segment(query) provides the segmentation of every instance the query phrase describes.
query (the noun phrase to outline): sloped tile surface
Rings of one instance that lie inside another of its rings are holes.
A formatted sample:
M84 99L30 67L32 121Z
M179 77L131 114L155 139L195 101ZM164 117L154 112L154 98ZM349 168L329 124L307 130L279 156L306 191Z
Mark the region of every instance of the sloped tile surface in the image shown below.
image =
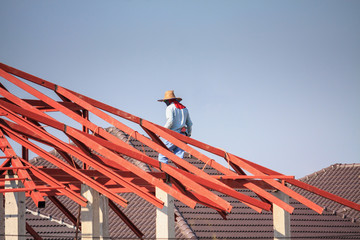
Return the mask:
M175 200L177 221L176 226L176 238L181 239L189 238L208 239L273 239L272 213L268 212L258 213L233 198L220 195L233 204L233 211L227 215L227 220L223 219L216 211L198 204L194 210ZM293 188L298 192L327 209L321 216L295 200L290 199L290 204L296 208L291 217L291 234L294 239L360 239L359 212L348 209L343 206L297 188ZM337 164L310 175L300 180L356 202L360 202L360 187L359 183L360 169L359 164ZM121 195L129 201L129 205L126 209L120 208L145 235L145 238L155 239L155 207L146 201L131 193ZM110 210L110 226L111 237L115 239L127 239L136 238L135 234ZM148 147L142 144L115 128L110 128L108 131L153 158L157 159L157 154ZM28 215L29 222L37 232L42 232L51 227L51 221ZM47 200L47 207L39 212L50 215L54 218L61 219L66 223L70 223L63 215L51 202ZM200 169L204 168L209 174L219 174L217 171L185 153L185 159ZM76 217L78 206L65 197L58 197ZM51 233L59 239L65 235L54 226ZM132 159L127 159L142 168L150 170L147 165ZM249 190L239 190L248 196L257 197ZM28 199L27 203L29 208L36 209L32 201ZM48 164L37 158L33 163L44 165ZM72 235L76 232L70 228L66 234Z

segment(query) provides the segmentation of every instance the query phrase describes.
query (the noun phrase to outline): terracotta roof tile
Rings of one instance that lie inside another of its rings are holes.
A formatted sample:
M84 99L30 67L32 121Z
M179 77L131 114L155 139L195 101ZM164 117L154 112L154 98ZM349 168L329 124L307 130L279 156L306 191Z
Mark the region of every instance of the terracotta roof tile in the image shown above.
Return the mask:
M176 238L220 239L273 239L272 214L268 212L258 213L236 200L222 195L227 200L233 204L233 211L227 215L227 220L223 219L216 211L200 205L193 209L189 208L179 201L175 201L177 219L176 228ZM346 235L346 239L360 239L360 233L359 212L349 210L338 204L327 201L303 190L294 188L300 193L327 208L324 214L320 215L294 200L290 199L290 204L296 208L291 216L291 225L292 237L298 239L340 239ZM360 201L359 170L360 164L347 165L337 164L307 176L301 180L310 184L347 198L353 201ZM120 208L135 224L144 233L146 238L155 238L155 207L134 194L126 193L124 197L129 200L129 205L126 209ZM135 234L110 210L110 228L111 236L117 238L136 238ZM140 150L144 150L148 156L156 158L157 154L153 152L147 147L130 138L129 143ZM47 200L47 208L39 210L58 218L65 217ZM62 196L61 201L76 215L77 205ZM184 158L202 170L204 163L186 154ZM116 128L107 129L121 139L126 142L129 137ZM35 219L31 222L36 230L42 230L45 222ZM206 165L205 170L212 174L220 174L215 170ZM255 197L251 191L241 189L242 193ZM342 219L340 212L348 215ZM140 163L141 167L146 168L146 166ZM34 207L30 200L29 206Z
M360 202L360 164L335 164L331 166L304 177L300 179L302 181L324 190L332 193L349 200L355 202ZM305 193L306 197L318 204L324 207L329 211L333 211L339 214L346 214L350 218L360 221L360 212L359 212L327 199L310 193ZM303 194L305 190L294 188L299 192Z

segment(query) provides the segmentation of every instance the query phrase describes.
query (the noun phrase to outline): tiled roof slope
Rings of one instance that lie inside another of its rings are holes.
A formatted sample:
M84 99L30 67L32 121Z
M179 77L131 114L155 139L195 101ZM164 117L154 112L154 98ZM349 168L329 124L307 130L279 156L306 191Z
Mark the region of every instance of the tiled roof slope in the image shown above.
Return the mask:
M186 220L190 227L199 239L273 239L273 228L272 213L268 212L258 213L233 198L221 195L233 205L232 211L227 217L225 221L216 211L198 204L194 210L190 208L178 201L174 201L177 207ZM360 226L359 222L354 222L348 219L337 216L331 211L326 211L321 215L317 213L295 200L290 199L290 204L296 208L291 216L291 232L293 239L360 239ZM350 178L359 180L359 175L355 175L344 180L342 189L352 189L355 191L359 189L358 185L354 184L354 181L349 181ZM131 143L136 146L139 150L145 151L151 157L156 158L157 154L152 151L138 142L132 139ZM204 167L204 163L189 155L185 154L185 158L187 161L201 169ZM206 165L204 170L209 174L219 174L217 171ZM255 197L253 193L247 190L239 190L243 193ZM359 201L360 197L358 196L353 199L348 199L354 201ZM315 196L312 194L306 193L306 196ZM330 192L337 194L333 192L329 189Z
M32 226L35 231L44 236L52 236L44 239L62 239L65 232L67 237L75 238L75 227L49 199L45 198L46 202L46 208L38 209L30 198L27 198L26 206L29 210L29 214L27 216L28 223ZM155 225L156 207L136 195L132 193L123 193L122 196L129 201L129 205L125 209L117 205L139 229L144 234L145 238L155 238ZM111 210L109 210L109 227L111 239L127 239L138 238L121 219ZM175 210L176 218L176 237L179 239L190 238L194 238L194 234L184 220L177 210ZM61 202L74 216L78 215L79 206L65 196L59 196L58 198ZM128 141L129 136L115 128L108 128L107 131L132 145L132 141ZM39 166L45 166L48 168L52 168L56 167L39 156L29 161L33 164ZM130 158L126 159L132 162L136 165L145 170L150 172L150 168L146 164ZM49 152L60 159L64 159L54 150ZM53 229L54 221L56 221L58 227L54 228ZM64 225L60 223L64 221ZM38 218L40 214L42 217ZM61 229L62 229L58 231L55 229Z
M360 166L359 162L354 164L335 164L314 173L306 176L300 180L314 186L327 191L354 202L360 203ZM304 190L296 190L311 200L324 207L329 211L333 212L341 217L345 218L349 218L353 221L360 222L360 212L324 198L313 194L310 194Z
M29 225L44 239L73 239L75 236L75 226L68 224L64 223L63 219L61 218L58 219L53 217L52 215L47 215L27 210L26 215L26 220ZM30 238L29 234L27 234L29 240L34 238Z
M196 209L191 209L179 202L176 203L181 212L199 239L273 239L273 228L272 213L268 212L258 213L236 200L222 195L222 197L229 201L234 206L231 212L227 217L226 221L215 211L203 206L197 206ZM295 208L294 213L290 215L291 221L291 235L293 239L301 239L305 240L312 239L360 239L360 221L355 222L348 218L343 218L338 216L331 211L326 211L321 215L317 213L293 199L290 199L290 204ZM342 188L348 192L350 188L354 191L359 191L359 186L353 183L355 181L349 181L351 177L342 179L348 182L342 182ZM192 157L187 160L200 168L205 165ZM253 193L247 190L239 190L243 193L253 197L257 197ZM314 194L305 194L310 198ZM352 200L360 200L359 196ZM354 175L358 181L359 175ZM215 173L213 169L211 173Z
M198 204L194 210L175 200L177 220L176 229L176 238L183 238L214 239L273 239L273 235L272 214L268 212L258 213L236 200L226 196L221 196L233 204L233 209L225 221L216 211ZM352 221L348 218L343 218L338 216L332 211L320 215L294 200L290 199L291 205L295 207L295 211L291 216L291 227L293 239L360 239L360 226L359 221ZM155 238L155 208L146 201L133 194L126 194L125 198L129 200L130 204L126 209L122 209L125 213L145 235L145 238ZM136 238L136 235L116 216L110 210L110 231L112 237L121 238ZM157 154L147 147L132 138L128 139L128 136L114 128L109 128L108 130L126 142L133 145L139 150L144 152L151 157L156 158ZM185 153L185 159L202 170L205 164ZM338 180L347 186L342 189L351 189L356 192L359 188L354 189L357 185L343 177ZM59 218L63 217L61 213L52 206L52 203L48 203L47 207L43 210L50 213ZM75 215L77 207L69 200L63 199L62 200ZM218 174L215 170L206 165L205 171L211 174ZM252 192L245 190L239 190L243 193L255 197ZM348 199L355 201L360 201L359 195L356 199ZM311 199L311 194L303 193ZM313 179L310 174L307 179ZM316 186L316 183L310 182L309 183ZM146 169L147 165L140 166ZM330 206L329 202L326 206Z

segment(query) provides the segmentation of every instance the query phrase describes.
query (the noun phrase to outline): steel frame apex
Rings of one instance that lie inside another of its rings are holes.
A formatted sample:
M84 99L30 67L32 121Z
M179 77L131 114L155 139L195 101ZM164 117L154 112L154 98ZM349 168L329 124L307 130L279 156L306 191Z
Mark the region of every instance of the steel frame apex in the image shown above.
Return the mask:
M79 167L85 171L92 167L99 175L99 179L109 178L117 185L116 189L134 193L161 209L163 203L149 190L158 187L193 209L196 204L202 204L218 211L223 215L231 211L232 205L226 199L214 194L213 190L234 198L259 212L271 210L272 203L291 213L293 207L268 193L267 188L276 189L297 200L317 212L322 214L323 208L289 188L285 183L289 183L359 211L360 205L335 195L296 180L293 176L287 176L192 138L187 137L146 120L53 83L4 64L0 62L0 77L32 95L35 99L25 99L12 93L0 83L0 149L5 155L0 157L6 159L0 170L3 176L10 169L19 175L18 181L23 181L25 186L22 190L27 192L38 206L44 200L43 196L65 195L80 204L85 204L85 200L60 180L53 178L40 168L29 163L27 158L29 150L39 155L65 173L64 178L72 179L72 187L81 182L87 184L106 196L114 202L126 207L128 201L118 195L116 191L107 184L88 176L89 172L81 172ZM90 115L95 115L127 134L133 139L148 147L153 151L167 156L176 166L164 165L109 133L88 119ZM203 163L204 167L200 169L169 151L161 141L160 136L180 147ZM157 171L169 175L174 186L167 185L160 176L147 172L123 158L125 155L148 165ZM56 111L81 125L79 129L48 115L49 111ZM66 161L51 155L36 143L44 143L60 152ZM12 139L22 147L23 159L18 157L7 139ZM208 156L208 152L224 158L233 169L227 168ZM126 120L136 124L147 133L148 137L140 134L134 129L119 121ZM255 193L258 197L254 198L236 191L236 186L247 189ZM48 131L50 127L73 142L67 143ZM209 175L204 169L206 165L218 171L219 175ZM45 91L54 92L59 99L51 98ZM124 172L131 174L138 179L122 177ZM42 87L44 91L37 90L28 83ZM201 148L206 153L201 153L193 147ZM38 178L48 187L41 186ZM95 152L103 155L98 157ZM0 191L2 180L0 176ZM244 174L248 171L251 175Z

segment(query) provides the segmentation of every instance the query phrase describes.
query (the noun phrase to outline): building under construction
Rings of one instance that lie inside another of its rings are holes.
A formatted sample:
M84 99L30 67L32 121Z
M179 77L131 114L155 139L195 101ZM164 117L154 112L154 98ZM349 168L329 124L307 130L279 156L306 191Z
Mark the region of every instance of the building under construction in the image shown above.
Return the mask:
M277 172L223 150L175 132L106 104L4 64L0 64L1 82L6 81L33 96L28 100L7 90L4 84L0 83L0 146L3 162L0 167L1 172L0 185L0 197L4 199L2 211L4 215L0 231L6 239L31 237L37 239L86 238L202 238L201 234L194 232L195 223L189 223L182 208L197 210L213 214L223 222L230 221L239 208L245 208L258 216L272 217L272 225L263 226L264 232L272 231L272 238L288 239L292 236L290 214L296 212L296 206L302 206L319 216L327 216L324 207L317 203L316 197L338 204L357 213L360 211L359 195L352 195L350 200L295 178ZM73 228L68 234L50 236L39 231L39 227L31 223L29 214L51 221L50 214L41 215L42 209L49 208L60 219L59 226L68 225ZM166 139L186 151L186 159L180 158L167 149L160 138ZM234 235L213 235L213 238L260 238L246 229L240 230ZM132 232L132 236L112 231L121 222ZM92 116L100 118L108 123L111 127L104 129L91 121ZM169 158L172 164L161 164L156 158L159 153ZM143 220L135 222L129 215L128 208L132 208ZM146 221L155 222L151 230L143 231L139 225L146 225ZM200 224L205 231L211 231L211 223L205 221ZM225 159L229 166L223 166L216 161L215 157ZM38 156L35 160L29 160L29 151ZM129 121L136 124L137 130L128 126ZM359 237L360 231L353 231L353 236ZM359 225L355 217L352 223ZM303 237L300 232L295 238ZM359 181L358 177L349 181ZM108 216L116 216L115 220Z

